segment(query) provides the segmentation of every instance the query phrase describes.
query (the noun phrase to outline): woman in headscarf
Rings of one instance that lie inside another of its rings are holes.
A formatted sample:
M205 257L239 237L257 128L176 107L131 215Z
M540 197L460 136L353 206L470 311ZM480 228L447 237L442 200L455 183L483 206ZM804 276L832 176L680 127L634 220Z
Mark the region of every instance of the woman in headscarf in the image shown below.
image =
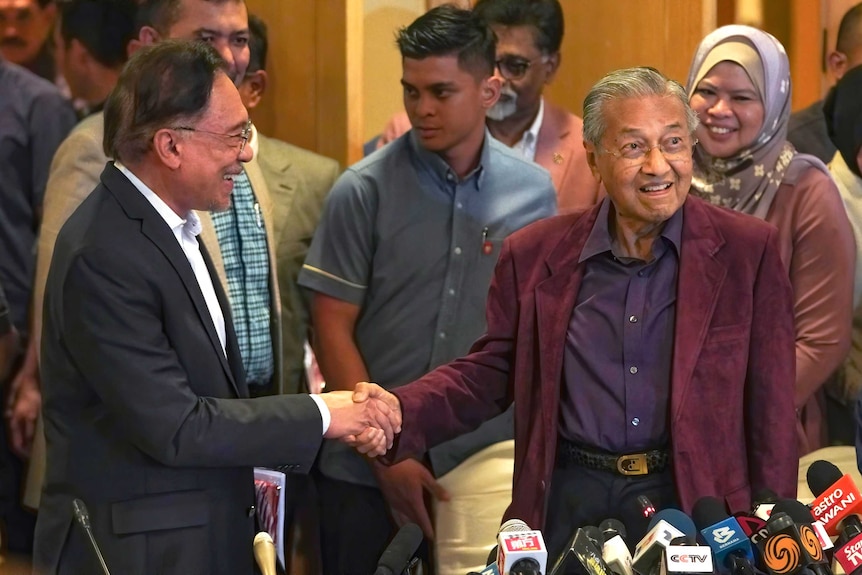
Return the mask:
M857 248L854 288L854 310L851 349L833 394L845 407L845 416L852 421L854 407L862 389L862 237L862 96L862 65L847 72L830 92L824 104L824 109L829 137L838 149L828 166L843 200L855 237ZM860 434L862 429L850 423L850 427ZM862 457L862 449L858 448L857 457ZM856 441L862 440L862 433Z
M793 287L796 328L796 363L795 402L799 418L799 456L826 445L825 404L822 387L843 361L849 349L855 247L853 234L839 195L825 165L813 156L798 154L786 138L791 93L789 65L784 47L771 35L748 26L731 25L712 32L700 43L688 75L687 88L691 104L699 117L692 192L718 205L766 220L778 228L781 254Z

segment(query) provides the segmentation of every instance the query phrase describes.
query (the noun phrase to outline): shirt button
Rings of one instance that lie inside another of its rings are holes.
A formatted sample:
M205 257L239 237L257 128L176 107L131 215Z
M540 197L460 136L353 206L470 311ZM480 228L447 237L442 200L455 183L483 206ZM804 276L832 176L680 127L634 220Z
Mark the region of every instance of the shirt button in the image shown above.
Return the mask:
M454 289L449 289L448 291L449 295L454 296L456 292L455 291Z
M446 332L442 332L442 330L439 334L439 338L442 339L446 339L447 335Z
M463 204L461 202L459 202L455 204L458 209L462 209L463 208Z
M456 247L454 250L454 252L456 255L460 255L462 252L461 248L460 247Z
M635 366L631 366L629 369L630 373L633 374L633 375L638 373L638 368Z
M632 323L637 323L638 321L638 320L637 316L633 315L632 314L629 318L629 322Z
M646 274L645 273L642 269L641 271L639 271L637 275L640 277L642 277Z
M451 182L455 180L455 178L453 174L448 172L446 177L449 182Z
M640 421L639 422L639 418L636 417L632 419L631 422L633 426L638 426Z

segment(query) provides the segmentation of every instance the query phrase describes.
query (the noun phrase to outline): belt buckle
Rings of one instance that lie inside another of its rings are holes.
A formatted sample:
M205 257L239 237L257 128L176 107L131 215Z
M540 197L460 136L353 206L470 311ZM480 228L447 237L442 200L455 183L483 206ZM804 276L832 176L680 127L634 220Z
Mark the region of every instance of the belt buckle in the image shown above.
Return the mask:
M638 453L634 454L623 455L617 458L616 466L619 473L625 476L634 476L645 475L649 472L645 453Z

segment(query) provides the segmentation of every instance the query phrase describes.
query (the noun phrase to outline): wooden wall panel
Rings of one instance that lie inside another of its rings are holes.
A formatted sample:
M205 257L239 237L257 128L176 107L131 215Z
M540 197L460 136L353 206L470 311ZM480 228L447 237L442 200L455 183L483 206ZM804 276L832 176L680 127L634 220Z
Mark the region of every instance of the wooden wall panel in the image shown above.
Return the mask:
M562 48L562 65L557 77L547 92L553 101L581 115L583 99L591 86L607 72L619 68L644 65L655 67L667 75L684 83L692 56L697 45L706 33L715 27L716 10L714 0L654 0L598 2L575 0L562 0L566 21L566 30Z

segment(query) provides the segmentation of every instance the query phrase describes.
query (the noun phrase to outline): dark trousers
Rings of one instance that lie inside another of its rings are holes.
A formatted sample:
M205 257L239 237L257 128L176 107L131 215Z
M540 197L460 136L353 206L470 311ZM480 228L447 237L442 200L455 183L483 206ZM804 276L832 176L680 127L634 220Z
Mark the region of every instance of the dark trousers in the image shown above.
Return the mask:
M399 529L390 516L386 502L379 489L331 479L317 472L315 479L319 494L320 508L322 564L324 575L367 575L375 572L379 558ZM416 555L427 564L430 555L428 543L424 541Z
M548 550L548 570L561 554L577 528L590 525L597 526L606 519L613 518L622 521L627 531L626 541L631 551L648 530L649 519L645 517L637 500L638 496L646 495L657 510L678 506L675 488L670 467L666 471L640 476L623 476L612 472L593 469L569 463L563 463L558 460L551 482L544 536ZM569 557L564 574L581 574L585 572L575 557Z

